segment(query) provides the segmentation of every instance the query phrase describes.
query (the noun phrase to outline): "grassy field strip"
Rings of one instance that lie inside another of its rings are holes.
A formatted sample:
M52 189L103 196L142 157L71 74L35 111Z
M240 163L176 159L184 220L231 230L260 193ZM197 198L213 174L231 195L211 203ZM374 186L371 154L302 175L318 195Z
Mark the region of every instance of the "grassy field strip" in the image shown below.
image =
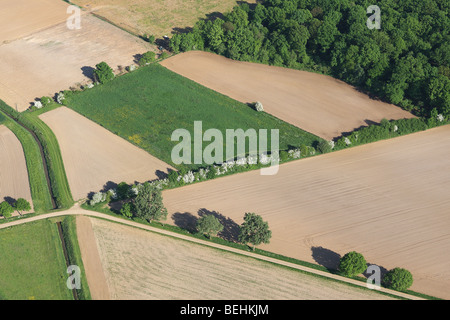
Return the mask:
M49 220L39 221L3 230L0 234L0 299L17 300L43 300L47 299L56 300L74 300L70 289L69 291L66 286L67 273L60 239L59 238L56 224Z
M254 253L228 247L223 245L215 244L209 242L183 235L134 222L100 213L84 210L75 205L74 207L68 210L46 214L38 216L32 217L26 220L15 221L1 225L0 226L0 230L12 226L21 224L26 222L30 222L44 219L52 217L71 215L84 215L104 219L149 231L196 243L230 252L235 253L276 264L285 266L305 272L316 275L362 287L366 287L365 283L355 280L336 275L302 266L292 263L282 261L268 257L265 257ZM425 300L418 297L384 288L380 288L379 291L385 293L407 299L416 300Z
M257 112L244 103L234 100L175 73L156 63L154 63L114 79L110 82L76 94L66 98L65 105L70 108L167 163L178 169L194 169L202 165L173 164L171 152L179 141L171 141L172 133L178 129L187 129L193 137L194 121L202 121L202 127L203 131L213 128L217 129L225 136L226 130L231 129L255 130L266 129L268 134L267 145L270 150L271 141L269 133L271 129L279 129L279 141L281 150L286 150L290 147L311 146L321 141L322 139L263 112ZM224 154L226 156L226 139L223 140Z
M46 124L34 115L25 113L18 119L28 127L34 131L40 141L44 149L44 153L47 160L47 166L51 182L52 190L58 208L69 208L73 203L73 199L67 179L61 154L58 142L55 135Z
M38 146L32 135L28 131L12 120L7 120L3 123L14 133L21 143L23 148L27 165L28 174L34 210L37 213L46 212L53 209L50 193L44 171L44 166L40 151ZM0 111L0 117L4 116Z

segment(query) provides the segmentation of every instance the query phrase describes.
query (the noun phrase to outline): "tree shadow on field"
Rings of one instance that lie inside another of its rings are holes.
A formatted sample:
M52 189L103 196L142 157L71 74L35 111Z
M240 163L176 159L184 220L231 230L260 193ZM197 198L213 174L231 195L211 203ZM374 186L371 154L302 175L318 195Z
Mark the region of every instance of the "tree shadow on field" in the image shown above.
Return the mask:
M4 200L5 201L12 206L15 204L16 201L17 200L9 196L6 196L3 198Z
M188 212L180 213L181 212L176 212L171 217L174 222L175 225L191 233L195 233L196 231L197 217Z
M311 247L312 255L313 259L320 265L328 269L329 272L336 273L338 270L341 255L331 250L324 248L320 246L321 247Z
M134 58L133 62L137 64L139 64L140 59L142 58L142 54L137 54L133 55L133 60Z
M366 124L367 125L362 125L358 127L352 129L351 131L341 132L341 136L335 137L334 136L333 140L336 140L343 136L347 136L354 132L355 131L357 131L372 125L380 125L380 123L369 119L365 119L364 121Z
M107 192L108 190L117 188L118 184L114 182L110 181L109 181L105 183L102 190L100 191L103 192Z
M158 179L164 179L168 178L168 173L162 171L160 170L156 170L155 172L155 176L156 175ZM168 167L167 170L169 172L170 169Z
M200 217L208 215L212 215L218 219L223 226L224 227L222 231L218 233L218 236L228 241L234 242L238 242L238 237L240 229L240 226L230 218L223 215L215 211L211 211L204 208L203 208L198 211L198 214Z
M83 75L91 80L94 80L94 68L89 66L83 66L82 68L81 66L82 73Z

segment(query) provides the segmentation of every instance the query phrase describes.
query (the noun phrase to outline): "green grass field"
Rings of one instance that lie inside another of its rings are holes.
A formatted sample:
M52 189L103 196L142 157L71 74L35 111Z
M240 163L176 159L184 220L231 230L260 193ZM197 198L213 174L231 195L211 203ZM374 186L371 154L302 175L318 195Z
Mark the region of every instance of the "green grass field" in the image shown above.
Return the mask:
M225 136L226 129L267 129L270 134L270 129L279 129L280 145L281 150L302 145L310 146L318 142L319 138L296 127L286 123L264 112L257 112L248 106L202 86L155 63L117 78L109 83L76 93L66 100L66 105L76 111L155 156L177 168L195 168L199 166L178 166L171 161L171 151L178 142L171 141L172 132L177 129L187 129L193 138L194 121L202 121L203 132L210 128L217 128L223 133L225 149ZM204 147L210 143L205 141Z
M23 123L35 133L43 147L46 160L53 193L57 208L61 209L66 208L70 208L74 203L68 182L58 142L56 137L49 127L34 113L25 112L21 114L19 120Z
M67 288L66 283L68 276L66 272L66 265L56 224L48 219L36 222L32 222L22 225L0 230L0 298L10 300L25 300L29 299L44 300L50 299L55 300L69 300L73 299L72 291Z

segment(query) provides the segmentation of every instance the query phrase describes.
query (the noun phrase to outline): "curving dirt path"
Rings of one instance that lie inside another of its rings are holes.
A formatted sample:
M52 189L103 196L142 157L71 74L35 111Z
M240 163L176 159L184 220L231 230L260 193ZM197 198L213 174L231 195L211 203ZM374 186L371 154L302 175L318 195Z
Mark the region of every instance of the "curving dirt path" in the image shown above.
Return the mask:
M238 249L212 243L198 239L145 225L121 218L82 209L81 209L77 203L73 208L64 211L49 213L14 221L8 223L0 224L0 230L6 228L17 225L38 220L67 215L81 215L108 220L140 229L153 232L158 234L165 235L184 240L209 247L220 249L227 252L237 253L237 254L258 259L259 260L266 261L311 273L353 284L361 287L365 287L365 283L357 281L336 275L312 269L295 264L267 257L261 256L252 252L243 251ZM385 288L380 288L381 291L396 295L407 299L418 300L423 300L411 295L393 291ZM104 286L103 283L90 282L88 286Z

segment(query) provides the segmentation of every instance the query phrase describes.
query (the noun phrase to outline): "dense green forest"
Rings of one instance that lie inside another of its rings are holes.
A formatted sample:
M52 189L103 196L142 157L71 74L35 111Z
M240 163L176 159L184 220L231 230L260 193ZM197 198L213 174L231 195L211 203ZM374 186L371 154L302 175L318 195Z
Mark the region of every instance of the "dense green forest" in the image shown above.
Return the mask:
M175 34L170 41L170 48L174 52L193 50L206 50L237 60L256 62L324 73L347 82L372 95L397 105L419 116L428 117L436 112L450 116L450 65L449 12L450 4L449 0L383 0L379 1L349 0L268 0L256 5L242 4L218 18L201 20L187 33ZM380 8L381 29L369 29L366 23L372 12L367 13L367 8L374 4Z

